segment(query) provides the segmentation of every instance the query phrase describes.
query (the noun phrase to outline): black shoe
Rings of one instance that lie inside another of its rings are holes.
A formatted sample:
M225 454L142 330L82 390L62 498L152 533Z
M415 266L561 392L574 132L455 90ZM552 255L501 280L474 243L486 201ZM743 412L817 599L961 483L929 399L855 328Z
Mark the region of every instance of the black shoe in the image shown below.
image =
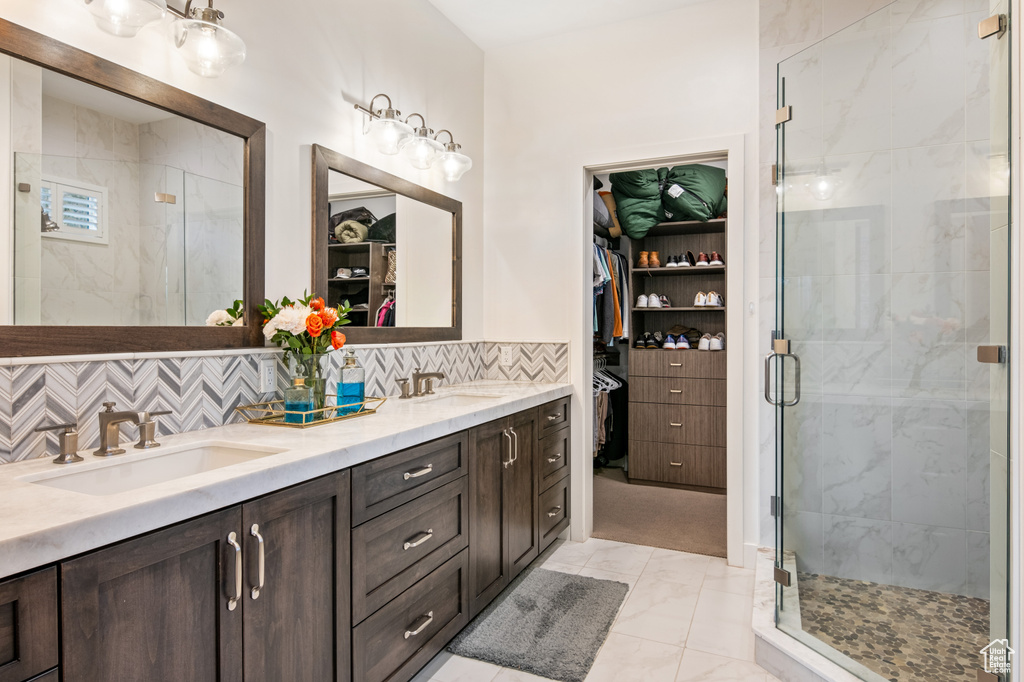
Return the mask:
M645 347L647 349L655 349L660 348L660 344L658 342L651 333L647 333L644 335Z
M697 261L692 252L693 251L686 251L686 258L690 266L696 266Z
M646 332L643 336L637 337L634 343L634 348L643 349L647 347L647 343L650 338L650 334Z
M661 332L657 330L652 336L650 341L646 347L649 349L661 349L664 342L664 338Z

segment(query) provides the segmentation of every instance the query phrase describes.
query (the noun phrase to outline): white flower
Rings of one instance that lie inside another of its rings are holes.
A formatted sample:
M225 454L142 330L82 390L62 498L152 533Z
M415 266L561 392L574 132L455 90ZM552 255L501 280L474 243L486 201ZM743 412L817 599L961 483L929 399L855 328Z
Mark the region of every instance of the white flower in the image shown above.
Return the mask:
M226 310L220 309L212 312L208 317L206 321L206 326L231 326L234 320Z
M269 342L272 338L277 331L276 322L277 318L276 316L273 318L264 325L263 332L265 337Z
M306 331L306 319L312 312L311 308L297 304L282 308L278 314L272 319L267 324L264 328L264 333L267 339L271 339L277 330L281 330L286 331L294 335L299 335Z
M234 321L231 326L235 326L236 327L240 326L244 326L244 319L243 317L239 317L234 320Z

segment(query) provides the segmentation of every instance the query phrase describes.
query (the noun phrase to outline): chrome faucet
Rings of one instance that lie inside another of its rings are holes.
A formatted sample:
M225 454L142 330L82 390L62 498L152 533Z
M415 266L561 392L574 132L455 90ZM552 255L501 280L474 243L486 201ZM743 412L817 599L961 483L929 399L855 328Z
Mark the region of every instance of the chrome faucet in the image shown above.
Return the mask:
M425 395L429 395L434 394L432 382L433 379L444 379L446 375L442 372L420 372L420 368L416 368L412 375L413 397L417 397ZM427 379L427 389L424 391L422 387L422 381Z
M155 440L155 432L156 424L151 417L168 414L168 411L153 412L141 411L114 411L115 402L103 402L105 409L99 413L100 438L100 447L92 453L96 456L109 456L122 454L126 451L120 447L120 423L130 422L138 426L140 438L134 448L141 449L146 449L160 446Z

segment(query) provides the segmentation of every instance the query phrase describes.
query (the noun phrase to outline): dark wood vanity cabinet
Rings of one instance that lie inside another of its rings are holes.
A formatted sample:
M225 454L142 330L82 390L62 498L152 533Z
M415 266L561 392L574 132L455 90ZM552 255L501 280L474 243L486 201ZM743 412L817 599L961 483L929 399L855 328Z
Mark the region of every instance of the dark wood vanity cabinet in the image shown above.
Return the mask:
M224 682L287 679L314 682L350 679L349 615L349 471L343 471L61 563L63 668L64 678L78 682L120 680L183 680Z
M58 644L57 601L57 573L55 568L49 568L17 578L0 582L0 682L24 682L57 666L59 657Z

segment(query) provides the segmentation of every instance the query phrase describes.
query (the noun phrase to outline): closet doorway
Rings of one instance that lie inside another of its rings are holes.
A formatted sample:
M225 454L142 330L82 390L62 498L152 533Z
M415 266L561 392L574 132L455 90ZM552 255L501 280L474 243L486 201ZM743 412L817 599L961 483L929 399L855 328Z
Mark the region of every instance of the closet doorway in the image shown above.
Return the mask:
M734 565L744 565L739 505L731 504L730 471L730 449L735 460L741 456L742 427L729 432L730 414L741 424L742 317L729 314L729 285L743 280L729 275L734 247L742 268L741 227L731 229L728 201L731 175L728 150L591 169L588 178L592 181L590 241L593 291L591 323L592 400L587 411L592 417L592 446L587 453L592 469L593 537L726 558ZM742 307L742 286L736 286L736 307ZM730 520L736 529L730 544ZM737 200L742 205L742 182ZM730 383L730 370L738 373Z

